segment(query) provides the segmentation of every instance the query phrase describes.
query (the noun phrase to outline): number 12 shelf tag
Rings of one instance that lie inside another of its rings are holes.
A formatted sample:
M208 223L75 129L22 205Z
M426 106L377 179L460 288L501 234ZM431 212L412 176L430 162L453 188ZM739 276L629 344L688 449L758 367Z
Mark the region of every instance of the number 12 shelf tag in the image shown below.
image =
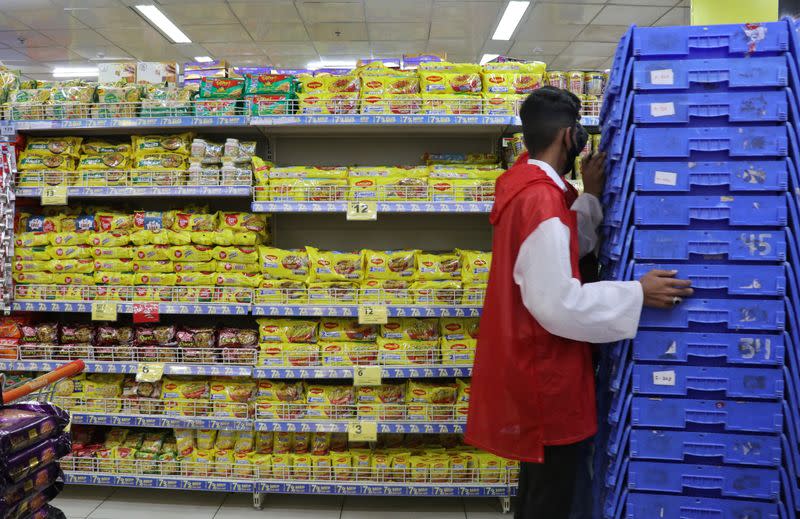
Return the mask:
M348 424L348 440L352 442L372 442L377 441L377 423L373 421L356 421Z
M377 202L373 201L351 201L347 203L347 209L346 220L377 220Z
M388 314L387 307L378 305L360 305L358 308L358 320L359 324L386 324L388 320Z

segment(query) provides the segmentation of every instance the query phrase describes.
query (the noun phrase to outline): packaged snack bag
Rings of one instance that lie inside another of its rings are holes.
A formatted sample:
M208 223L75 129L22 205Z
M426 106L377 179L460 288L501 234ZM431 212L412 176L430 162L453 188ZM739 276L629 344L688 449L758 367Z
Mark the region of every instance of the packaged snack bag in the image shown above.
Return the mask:
M267 199L278 201L338 201L344 199L347 183L347 179L315 178L278 178L270 180Z
M214 247L211 252L213 259L226 262L235 263L257 264L259 257L258 251L255 248L243 247Z
M143 272L136 272L134 275L134 284L139 285L149 285L172 286L177 285L177 275L173 273Z
M60 137L29 137L26 142L24 152L31 155L40 155L44 156L55 155L69 156L77 158L80 154L80 150L83 137L65 136Z
M437 115L475 115L483 113L483 100L480 94L461 94L456 98L449 96L444 96L437 94L428 94L422 93L422 109L423 113Z
M206 262L213 259L213 248L197 245L187 245L183 246L177 246L169 247L167 251L167 257L162 259L169 259L176 262Z
M358 285L355 283L329 282L316 282L308 284L308 301L319 304L356 303L358 294Z
M309 256L307 250L286 250L263 246L258 247L259 255L259 262L262 273L276 279L283 279L301 281L305 281L309 275L308 262L309 264Z
M97 260L102 259L102 260L111 259L130 259L134 258L137 252L137 248L129 247L93 247L88 249L91 257Z
M245 89L245 79L239 78L229 78L203 77L200 84L199 97L205 99L237 99L242 97Z
M446 340L478 339L479 322L480 318L475 318L447 317L443 317L439 319L441 337Z
M394 251L381 251L365 250L361 252L364 259L364 274L366 278L383 279L411 279L415 276L416 256L420 252L416 250Z
M77 245L75 246L55 246L47 247L47 250L52 259L58 260L61 259L86 259L92 257L94 249L87 245ZM125 250L124 248L114 248L115 251L120 249ZM107 249L99 249L102 250L109 250Z
M259 263L243 263L225 262L221 261L216 263L215 270L216 272L235 273L260 274L261 270ZM259 279L263 279L261 276Z
M238 232L250 231L258 233L265 232L267 227L267 215L241 212L226 212L222 211L218 213L218 223L219 229L229 229Z
M413 299L409 290L412 283L410 280L382 280L368 279L363 281L361 285L360 300L363 303L398 304L409 304L413 303Z
M146 272L153 273L170 273L175 271L175 264L168 260L147 261L133 260L131 263L129 259L127 263L123 263L122 265L135 272L146 273ZM115 261L113 260L104 260L107 261ZM125 261L123 260L115 260L118 261Z
M171 153L188 156L190 152L193 135L189 133L170 135L132 136L133 154L137 155L157 153Z
M278 342L307 343L316 342L318 322L308 320L260 318L256 320L259 325L260 342Z
M457 281L449 281L441 280L439 281L425 281L415 282L412 286L412 291L416 304L447 305L458 305L462 297L461 283ZM463 266L462 268L462 278L463 276Z
M307 416L311 416L323 418L340 419L352 416L354 411L352 406L355 402L354 390L353 386L336 386L330 385L310 384L307 388Z
M95 230L99 232L111 232L116 231L121 233L133 230L133 220L130 214L99 211L95 215Z
M109 271L97 271L93 273L93 282L97 284L112 285L134 285L134 275L129 273Z
M49 245L48 235L43 232L24 232L19 234L15 238L15 245L18 247L26 248Z
M455 365L462 364L470 365L474 362L476 343L478 342L474 339L457 339L453 340L442 340L441 345L442 363Z
M462 280L465 284L468 283L472 284L477 283L487 283L489 272L491 265L491 252L486 252L466 250L457 250L461 257L462 273Z
M417 277L420 281L458 279L461 277L461 271L460 256L454 253L450 254L437 254L420 252L417 258Z
M357 341L374 342L378 335L378 325L360 325L357 318L321 318L319 328L319 336L320 340L333 341Z
M310 270L310 274L315 281L359 281L363 278L362 261L362 254L333 251L321 251L312 247L306 247L309 258Z
M415 341L436 341L439 337L438 323L436 319L414 318L389 318L386 324L381 325L381 336L388 339L401 339Z
M380 364L399 365L406 365L413 364L426 365L437 364L439 360L439 345L437 341L416 341L399 339L386 339L381 337L377 339L378 353L378 360Z
M322 93L298 94L299 108L299 113L307 114L330 115L357 114L358 110L358 92L343 92L333 93Z

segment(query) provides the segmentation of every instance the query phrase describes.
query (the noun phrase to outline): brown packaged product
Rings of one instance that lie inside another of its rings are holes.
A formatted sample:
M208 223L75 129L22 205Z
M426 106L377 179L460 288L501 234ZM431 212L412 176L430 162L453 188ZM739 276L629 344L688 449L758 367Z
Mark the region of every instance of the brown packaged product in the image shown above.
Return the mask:
M91 343L94 337L94 326L91 324L62 324L59 334L61 343Z
M156 325L154 326L138 326L134 329L135 343L139 345L165 346L174 343L176 330L174 325Z

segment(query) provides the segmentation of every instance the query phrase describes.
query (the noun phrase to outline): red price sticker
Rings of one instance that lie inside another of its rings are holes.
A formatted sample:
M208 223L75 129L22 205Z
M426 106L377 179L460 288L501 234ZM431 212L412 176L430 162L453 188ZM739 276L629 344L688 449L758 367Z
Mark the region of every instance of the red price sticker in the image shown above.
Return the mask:
M145 303L133 303L133 323L144 323L159 322L160 319L159 314L159 308L158 303L150 302Z

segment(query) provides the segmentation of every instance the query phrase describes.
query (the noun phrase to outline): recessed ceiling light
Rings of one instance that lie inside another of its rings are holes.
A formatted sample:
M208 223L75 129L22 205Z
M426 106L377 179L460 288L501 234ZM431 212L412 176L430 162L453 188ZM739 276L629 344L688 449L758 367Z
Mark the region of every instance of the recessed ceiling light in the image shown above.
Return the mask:
M209 56L196 56L193 58L195 62L204 63L212 62L213 60L214 59Z
M311 70L315 70L323 68L354 68L356 65L356 60L324 60L320 61L312 61L307 64L307 68Z
M510 40L513 34L530 4L530 1L519 1L513 0L508 3L499 23L492 37L493 40Z
M94 77L99 75L99 69L96 67L55 67L52 74L54 78L63 78L86 77Z
M154 5L136 5L135 8L157 28L171 40L175 43L191 43L190 38L184 33L162 12Z
M480 62L481 65L485 64L495 59L500 55L498 54L484 54L481 59Z

